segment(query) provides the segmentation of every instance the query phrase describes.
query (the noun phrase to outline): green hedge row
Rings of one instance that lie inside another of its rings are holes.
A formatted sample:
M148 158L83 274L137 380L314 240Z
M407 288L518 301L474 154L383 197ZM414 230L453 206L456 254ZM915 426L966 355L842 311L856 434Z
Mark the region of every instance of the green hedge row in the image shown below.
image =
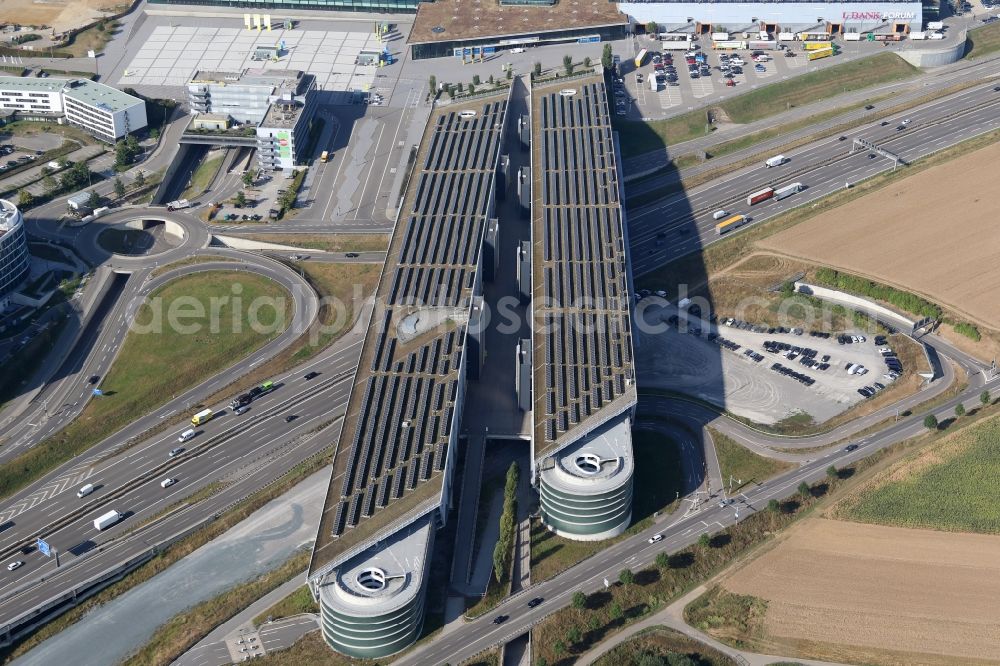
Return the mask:
M516 527L517 503L517 488L519 476L519 469L516 462L512 462L507 473L504 494L504 505L500 520L500 535L493 553L494 572L497 580L503 583L508 578L513 550Z
M826 268L819 268L816 273L816 281L833 288L865 296L891 304L907 312L927 317L940 318L942 312L940 307L917 295L859 277Z

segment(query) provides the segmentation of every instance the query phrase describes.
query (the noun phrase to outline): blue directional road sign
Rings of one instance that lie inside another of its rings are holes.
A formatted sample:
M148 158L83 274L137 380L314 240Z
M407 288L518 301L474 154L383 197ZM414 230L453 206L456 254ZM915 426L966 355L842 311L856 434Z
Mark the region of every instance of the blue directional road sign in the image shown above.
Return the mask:
M48 543L41 539L37 539L37 548L40 553L47 557L51 557L52 553L51 549Z
M94 390L93 388L93 395L95 396L99 396L103 395L103 393L101 389L99 389L95 388Z

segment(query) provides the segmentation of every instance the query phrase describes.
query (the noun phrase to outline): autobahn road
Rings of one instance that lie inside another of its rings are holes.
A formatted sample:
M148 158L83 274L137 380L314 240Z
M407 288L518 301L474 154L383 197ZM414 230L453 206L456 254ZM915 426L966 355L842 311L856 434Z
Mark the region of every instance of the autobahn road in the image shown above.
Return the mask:
M108 314L95 321L89 329L91 336L84 335L63 363L61 377L46 386L35 399L34 407L8 423L0 433L6 443L0 451L0 462L5 462L64 427L77 416L90 399L93 387L89 382L91 376L103 377L112 365L138 308L149 294L166 283L183 276L211 270L247 271L267 277L284 287L293 297L295 304L293 320L284 331L241 362L240 366L246 368L256 366L291 345L315 319L319 306L314 292L303 278L285 266L272 260L242 253L216 250L211 253L224 257L236 258L240 261L212 262L184 266L153 278L151 268L141 269L124 279L128 280ZM207 395L231 382L234 377L232 370L209 378L171 401L158 411L170 414L186 407L200 395ZM119 437L139 434L158 420L148 417L131 424Z
M483 651L519 636L553 612L569 604L573 593L579 590L589 593L601 589L605 578L613 582L623 567L637 568L649 565L660 551L674 552L695 542L704 533L714 533L765 507L768 501L792 496L801 482L813 483L825 477L825 470L832 464L842 469L890 445L926 432L922 414L902 419L879 432L860 439L857 450L847 451L840 447L817 453L814 460L761 484L749 486L737 495L733 504L722 507L714 500L702 503L700 509L678 519L666 519L652 528L617 543L550 579L533 585L514 595L485 616L463 624L433 641L405 654L393 663L401 666L452 663L459 663ZM931 410L941 420L953 415L955 405L961 402L969 407L978 402L979 387L969 387L959 396ZM541 596L545 602L533 610L526 606L527 600ZM646 541L655 533L663 533L664 539L654 545ZM493 617L508 614L510 619L499 625L493 624ZM753 437L757 434L745 428L745 436Z
M758 166L740 170L719 181L629 213L629 234L634 272L640 276L671 260L702 248L718 238L712 213L722 208L729 214L744 214L759 222L845 188L846 183L853 184L892 168L892 161L882 158L870 159L868 149L850 154L853 138L868 140L910 162L967 139L1000 127L1000 96L991 83L933 102L889 120L887 124L864 127L844 135L847 140L839 141L837 136L787 153L790 160L782 166L768 169ZM771 199L751 207L745 201L747 194L768 186L778 187L794 182L802 182L807 189L780 201ZM904 116L911 121L905 130L896 130ZM689 233L693 223L698 234Z
M876 104L874 110L859 108L755 144L745 149L713 158L693 167L653 175L633 183L628 188L631 196L676 182L679 177L690 177L736 163L751 155L767 152L781 153L781 147L795 140L810 137L822 132L832 133L835 128L848 122L873 120L887 109L914 102L935 94L942 98L948 89L960 83L984 81L998 76L996 58L989 58L973 63L963 62L921 74L916 77L874 88L861 89L845 96L837 96L834 103L859 104L876 97L892 96ZM663 150L655 151L625 160L625 168L637 174L663 167L668 154L673 156L705 150L712 154L712 147L739 135L744 135L824 112L830 108L831 100L800 107L793 113L770 117L745 126L735 127L670 146Z
M153 436L113 457L88 452L86 459L73 461L82 474L72 484L66 483L56 492L13 505L5 511L4 520L15 524L0 534L0 550L8 560L20 559L26 564L13 572L0 571L0 627L54 590L44 585L40 593L31 582L54 571L54 562L38 553L20 554L16 550L40 533L61 552L61 583L84 580L96 567L108 567L121 553L96 550L160 511L214 481L259 465L262 471L270 465L276 451L297 461L331 444L334 438L328 428L309 440L316 440L314 448L304 449L298 440L340 416L347 401L360 344L357 340L333 353L274 380L278 388L254 401L246 414L236 417L224 404L213 407L221 414L197 429L199 435L185 444L177 443L178 432L189 426L181 425ZM94 518L113 508L127 515L125 520L100 533L91 525ZM86 498L77 498L76 491L84 481L98 488ZM186 448L183 454L169 459L167 452L178 445ZM211 515L210 504L198 504L197 516ZM177 484L166 489L160 487L162 478L178 478ZM307 381L302 373L311 370L322 374ZM81 567L76 564L97 559L102 563ZM157 542L148 535L143 536L145 547ZM28 589L13 598L7 596L26 585ZM287 415L295 416L291 423L284 420Z
M80 506L75 496L76 489L84 482L101 483L103 487L88 498L97 499L118 487L112 481L121 485L131 479L122 477L104 478L105 471L111 469L132 473L148 454L160 462L170 448L177 446L178 433L190 427L185 419L164 431L145 438L119 455L114 454L137 435L156 428L175 414L167 407L163 407L142 418L142 423L109 437L80 456L66 463L5 501L0 512L0 525L6 526L0 534L0 554L8 554L9 550L32 538L53 518ZM352 372L357 363L361 341L351 338L302 367L271 379L282 388L253 401L247 416L239 421L255 420L255 412L270 408L324 381L329 377ZM231 417L214 419L198 429L200 433L191 446L196 446L206 438L221 434L232 421ZM216 412L228 413L226 404L231 397L212 407ZM310 371L321 373L314 380L304 380L304 374ZM231 369L237 376L242 371Z

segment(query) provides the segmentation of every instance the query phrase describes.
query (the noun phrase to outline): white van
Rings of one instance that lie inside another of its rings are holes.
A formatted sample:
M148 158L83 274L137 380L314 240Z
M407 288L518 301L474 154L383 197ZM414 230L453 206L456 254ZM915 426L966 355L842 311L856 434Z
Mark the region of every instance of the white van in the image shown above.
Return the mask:
M718 220L723 218L727 216L727 211L723 209L715 211L712 216L714 220Z
M783 164L787 161L786 157L782 155L778 155L773 157L769 158L765 161L765 167L768 168L775 167L779 166Z
M178 441L182 443L190 440L195 437L196 433L195 429L188 429L181 433L179 437L178 436Z
M82 498L94 492L95 488L93 484L88 483L80 488L77 493L77 498Z
M161 488L167 488L175 484L177 480L173 478L165 478L160 482Z

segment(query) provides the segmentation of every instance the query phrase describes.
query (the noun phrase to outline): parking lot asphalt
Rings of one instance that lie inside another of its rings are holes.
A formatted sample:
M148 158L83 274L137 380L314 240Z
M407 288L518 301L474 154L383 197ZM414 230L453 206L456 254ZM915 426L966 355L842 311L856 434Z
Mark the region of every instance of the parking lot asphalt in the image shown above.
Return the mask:
M871 336L864 342L839 344L836 335L829 338L814 337L804 330L802 334L761 332L724 325L674 325L657 332L639 326L636 335L641 336L636 348L640 380L644 386L679 391L713 403L733 413L761 423L773 424L799 413L809 414L816 423L822 423L864 400L857 390L877 382L887 387L894 381L886 376L887 367ZM676 308L649 305L643 313L645 321L662 321L676 312ZM775 363L814 381L809 385L777 370ZM767 352L764 341L782 343L792 349ZM868 371L863 374L848 372L848 364L864 366ZM829 366L824 369L802 365L805 358ZM849 331L855 335L868 335L857 331Z

